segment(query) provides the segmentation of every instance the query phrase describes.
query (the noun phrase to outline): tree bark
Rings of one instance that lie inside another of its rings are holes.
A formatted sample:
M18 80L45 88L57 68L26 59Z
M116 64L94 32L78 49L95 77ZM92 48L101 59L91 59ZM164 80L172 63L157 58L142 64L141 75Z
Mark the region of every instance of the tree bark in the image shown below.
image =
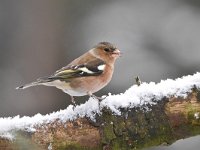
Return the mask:
M0 139L0 149L34 149L53 149L57 150L64 149L95 149L115 150L122 149L139 149L154 146L165 144L170 144L179 139L194 136L200 134L200 92L195 86L190 94L185 98L178 97L164 98L162 100L155 102L158 104L152 105L148 104L142 107L126 108L121 109L121 115L115 115L107 108L102 108L102 115L96 115L96 123L86 118L79 118L73 121L69 121L62 123L58 120L48 124L44 124L36 127L36 130L33 134L25 131L16 131L16 138L13 142L3 138Z

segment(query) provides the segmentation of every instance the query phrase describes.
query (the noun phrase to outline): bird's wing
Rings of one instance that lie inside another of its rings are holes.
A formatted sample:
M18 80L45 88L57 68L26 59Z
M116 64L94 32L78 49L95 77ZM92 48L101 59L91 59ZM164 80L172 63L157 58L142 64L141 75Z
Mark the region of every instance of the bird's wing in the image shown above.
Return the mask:
M60 80L64 80L66 81L71 79L72 78L84 77L89 76L97 76L103 73L103 71L105 67L105 62L99 59L95 59L97 60L90 61L86 63L77 65L69 65L60 69L60 70L57 71L51 76L47 78L54 80L58 79Z

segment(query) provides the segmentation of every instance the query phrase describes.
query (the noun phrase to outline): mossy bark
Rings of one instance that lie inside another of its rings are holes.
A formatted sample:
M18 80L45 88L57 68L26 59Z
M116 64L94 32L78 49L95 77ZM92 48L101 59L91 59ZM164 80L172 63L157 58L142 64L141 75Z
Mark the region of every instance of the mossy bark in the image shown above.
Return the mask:
M179 97L163 98L162 100L158 101L156 105L149 105L139 108L133 108L121 109L122 115L115 115L107 108L103 108L102 115L96 117L97 122L93 123L86 118L80 118L71 122L62 123L58 120L50 124L44 124L41 126L36 127L37 131L31 134L27 134L26 132L17 132L17 139L11 142L11 141L0 138L0 149L21 149L22 146L28 146L23 144L23 142L28 142L29 149L46 149L51 146L51 148L57 150L68 149L72 150L73 149L110 149L115 150L139 149L164 144L170 144L179 139L197 135L200 134L200 92L195 87L192 92L184 99Z

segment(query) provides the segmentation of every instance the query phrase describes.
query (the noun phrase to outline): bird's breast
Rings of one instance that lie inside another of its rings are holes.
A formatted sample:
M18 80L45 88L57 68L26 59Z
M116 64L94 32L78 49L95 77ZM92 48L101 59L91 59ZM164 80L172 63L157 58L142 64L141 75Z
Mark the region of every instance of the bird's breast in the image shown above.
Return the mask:
M107 85L110 81L112 77L113 72L113 68L112 67L107 65L104 70L103 73L97 76L90 76L77 78L73 79L70 83L70 86L75 89L77 89L77 91L79 91L83 93L91 92L94 93L98 91Z

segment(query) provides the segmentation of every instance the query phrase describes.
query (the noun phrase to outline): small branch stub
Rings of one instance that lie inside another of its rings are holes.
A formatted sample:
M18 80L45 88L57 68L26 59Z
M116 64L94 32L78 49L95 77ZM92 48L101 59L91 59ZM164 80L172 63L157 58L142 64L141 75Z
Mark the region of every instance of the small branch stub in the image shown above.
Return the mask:
M139 86L140 86L142 82L141 81L139 77L140 76L136 76L135 79L136 84Z

